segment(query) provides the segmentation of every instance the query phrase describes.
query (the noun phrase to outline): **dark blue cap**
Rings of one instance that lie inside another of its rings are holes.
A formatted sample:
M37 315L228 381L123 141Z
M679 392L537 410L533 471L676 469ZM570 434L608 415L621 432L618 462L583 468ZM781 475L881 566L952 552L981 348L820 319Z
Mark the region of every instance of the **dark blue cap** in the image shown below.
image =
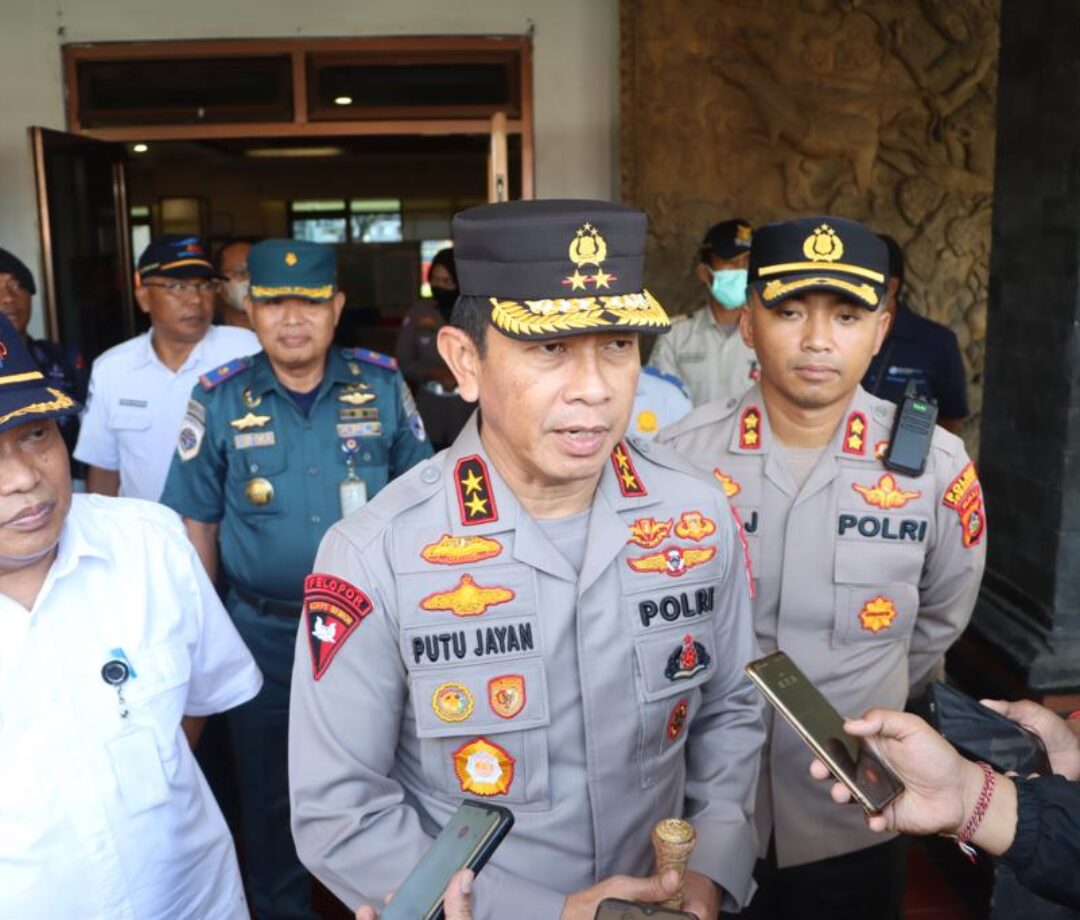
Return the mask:
M6 316L0 313L0 431L28 422L77 414L81 407L77 402L61 390L47 385L47 381L30 354L22 338Z
M603 201L575 200L501 202L468 209L454 216L452 229L461 300L474 301L489 313L490 321L502 334L525 341L618 330L654 333L667 331L671 324L662 306L644 289L643 258L647 219L642 211Z
M701 248L702 261L708 261L710 254L725 260L730 260L750 251L753 238L753 228L745 219L737 218L715 224L705 233Z
M195 236L175 234L166 234L152 241L146 248L138 260L137 273L140 279L156 276L176 278L223 278L212 265L199 238Z
M749 283L767 308L786 299L814 291L830 291L870 310L877 310L884 302L889 265L887 248L877 235L859 222L830 216L817 216L770 224L757 230L754 235L749 266Z
M28 267L17 257L5 249L0 248L0 274L9 274L17 281L32 295L36 293L36 288L33 276Z
M309 241L286 239L271 239L255 244L248 254L247 261L250 278L250 298L255 301L283 298L297 298L319 301L329 300L336 293L336 259L334 250L326 245Z

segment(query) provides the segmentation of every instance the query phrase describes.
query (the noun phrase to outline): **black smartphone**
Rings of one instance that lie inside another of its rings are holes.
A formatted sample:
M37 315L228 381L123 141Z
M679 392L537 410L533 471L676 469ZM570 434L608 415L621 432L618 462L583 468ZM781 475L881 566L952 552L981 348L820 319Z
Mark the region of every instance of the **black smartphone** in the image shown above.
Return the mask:
M814 753L847 788L868 813L878 813L904 790L903 784L874 754L863 740L846 734L843 729L843 718L784 652L778 651L746 665L745 672L749 678L795 730Z
M984 761L1000 773L1013 772L1026 776L1033 773L1047 775L1052 773L1049 757L1042 740L1034 733L1015 722L997 713L959 691L940 682L932 682L928 688L926 704L929 723L967 758Z
M465 799L419 862L396 891L393 898L380 914L381 920L440 920L444 917L443 894L452 876L464 867L479 872L504 838L514 823L513 813L503 806Z
M599 905L593 920L698 920L695 914L651 904L645 904L613 898L604 898Z

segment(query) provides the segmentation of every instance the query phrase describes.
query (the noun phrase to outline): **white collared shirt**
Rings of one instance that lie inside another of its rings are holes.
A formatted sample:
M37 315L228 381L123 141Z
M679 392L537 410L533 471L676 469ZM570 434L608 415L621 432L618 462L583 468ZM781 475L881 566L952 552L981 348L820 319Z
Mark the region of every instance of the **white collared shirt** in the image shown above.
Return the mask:
M220 811L182 733L181 718L222 712L252 698L262 685L259 671L220 603L176 515L165 507L143 501L76 495L60 538L58 553L31 611L0 594L0 917L43 918L248 918L232 841ZM111 660L126 661L131 674L118 691L103 679L102 667Z
M161 495L188 400L200 375L238 357L254 354L262 348L252 331L233 327L211 326L203 339L192 350L181 369L174 372L162 363L152 347L151 330L105 351L93 364L86 407L82 413L79 437L74 453L76 459L93 466L120 472L120 495L158 501Z

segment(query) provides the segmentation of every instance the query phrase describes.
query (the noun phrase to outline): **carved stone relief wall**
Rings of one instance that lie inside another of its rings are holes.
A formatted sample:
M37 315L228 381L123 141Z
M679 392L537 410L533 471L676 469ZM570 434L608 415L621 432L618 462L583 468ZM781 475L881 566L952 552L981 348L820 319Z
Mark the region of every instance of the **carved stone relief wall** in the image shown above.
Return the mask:
M994 155L997 61L1000 0L621 0L621 180L624 200L648 211L650 218L647 266L650 287L672 312L686 312L704 301L692 269L702 234L713 221L738 216L757 224L798 215L831 213L859 220L894 237L904 246L907 264L906 300L915 310L949 326L957 334L968 375L972 414L964 433L971 449L977 446L985 336Z

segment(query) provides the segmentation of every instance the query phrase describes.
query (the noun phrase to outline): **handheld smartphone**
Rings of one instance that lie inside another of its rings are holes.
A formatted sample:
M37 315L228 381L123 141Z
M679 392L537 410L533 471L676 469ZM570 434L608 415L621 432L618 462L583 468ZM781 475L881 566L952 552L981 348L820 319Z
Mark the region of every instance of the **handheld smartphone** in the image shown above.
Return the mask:
M951 687L939 682L934 682L928 687L926 703L929 723L967 758L986 762L1000 773L1013 772L1024 776L1034 773L1048 776L1052 771L1048 754L1042 741L1036 734Z
M443 894L452 876L461 869L468 868L477 873L485 865L514 823L514 815L506 807L465 799L421 860L413 869L395 893L393 898L380 914L381 920L440 920L444 917Z
M593 920L697 920L696 914L651 904L643 904L615 898L604 898L599 905Z
M745 672L771 705L776 708L814 753L847 788L868 813L878 813L904 790L903 784L874 754L862 740L844 733L842 717L784 652L778 651L746 665Z

